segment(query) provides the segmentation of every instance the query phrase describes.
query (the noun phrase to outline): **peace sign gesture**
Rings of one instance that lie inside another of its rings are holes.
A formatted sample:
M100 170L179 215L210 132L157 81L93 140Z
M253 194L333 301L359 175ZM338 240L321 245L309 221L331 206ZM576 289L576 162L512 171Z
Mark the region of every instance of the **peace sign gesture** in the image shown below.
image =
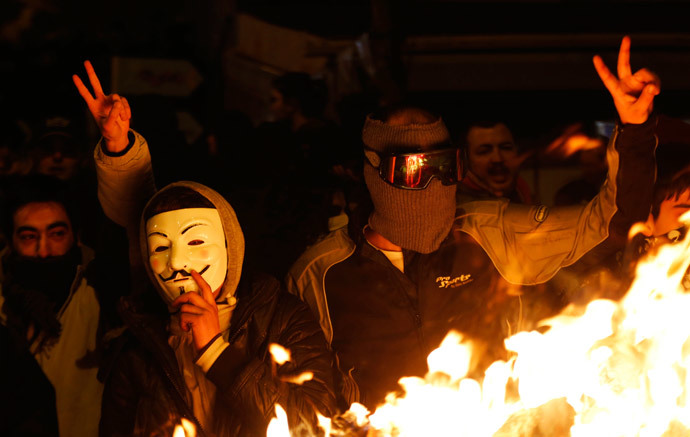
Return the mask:
M116 94L105 95L102 88L99 80L91 63L87 59L84 63L88 77L94 92L93 97L78 75L73 75L72 79L80 94L86 103L99 128L104 140L106 148L110 153L116 153L120 152L126 148L128 144L128 134L131 116L131 111L127 99Z
M612 74L599 55L593 57L593 61L596 71L613 98L620 119L623 124L640 124L645 122L652 111L654 97L660 93L660 79L656 74L646 69L640 69L632 75L630 64L630 36L625 36L622 40L620 47L617 66L618 78Z

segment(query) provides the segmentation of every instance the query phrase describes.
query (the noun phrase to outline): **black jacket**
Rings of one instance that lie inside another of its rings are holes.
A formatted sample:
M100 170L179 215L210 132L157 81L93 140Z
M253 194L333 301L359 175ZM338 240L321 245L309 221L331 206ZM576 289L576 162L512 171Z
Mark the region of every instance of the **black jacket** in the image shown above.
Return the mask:
M128 329L111 351L111 365L103 368L102 376L105 380L100 435L105 436L130 435L171 435L175 425L184 417L196 424L198 435L239 436L265 435L268 423L274 414L274 404L279 403L287 412L291 427L298 423L316 424L315 412L331 417L335 412L335 397L332 385L332 359L319 326L305 304L282 290L275 279L264 276L241 282L237 292L238 304L231 321L229 340L230 345L218 358L205 376L217 387L214 415L215 433L202 431L190 405L186 401L186 388L173 351L168 344L166 330L167 316L136 311L131 302L123 301L120 313ZM291 351L293 360L275 369L268 348L270 343L278 343ZM300 385L283 382L280 376L297 375L307 371L313 372L313 379Z

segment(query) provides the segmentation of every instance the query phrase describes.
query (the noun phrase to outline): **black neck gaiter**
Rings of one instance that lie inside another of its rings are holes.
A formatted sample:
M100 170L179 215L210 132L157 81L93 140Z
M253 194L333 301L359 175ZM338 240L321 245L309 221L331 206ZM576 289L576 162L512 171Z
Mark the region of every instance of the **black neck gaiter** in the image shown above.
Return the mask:
M57 313L67 299L79 265L81 261L81 250L76 245L64 255L45 258L28 257L11 254L5 261L6 276L2 286L5 299L3 310L7 316L7 326L19 341L31 345L36 339L41 339L35 350L39 351L48 346L60 336L61 326L57 318ZM33 332L33 337L26 338L30 328Z
M22 290L38 292L44 295L59 308L65 301L69 294L71 286L75 278L77 267L81 261L81 249L75 244L65 255L42 258L21 256L22 255L10 254L6 264L7 278L12 285Z

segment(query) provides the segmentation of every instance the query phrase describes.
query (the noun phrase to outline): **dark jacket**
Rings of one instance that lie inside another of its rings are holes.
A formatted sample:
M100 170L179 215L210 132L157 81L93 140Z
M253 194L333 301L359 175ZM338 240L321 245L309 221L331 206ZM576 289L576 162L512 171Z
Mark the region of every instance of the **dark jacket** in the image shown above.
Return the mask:
M267 426L274 413L274 404L279 403L287 412L291 427L300 422L316 424L315 412L331 417L335 411L335 398L332 388L331 357L319 326L304 303L282 290L275 279L263 276L241 281L238 291L238 306L232 316L229 338L230 346L218 358L206 375L217 388L214 412L215 434L201 429L188 402L185 383L179 371L174 352L167 342L166 315L139 312L126 300L121 306L121 315L128 329L113 351L111 366L104 368L105 386L100 436L131 435L142 436L161 435L170 436L182 416L196 424L198 435L241 436L265 435ZM267 347L276 342L291 351L292 360L281 366L274 365ZM285 382L280 379L313 371L314 378L300 385Z

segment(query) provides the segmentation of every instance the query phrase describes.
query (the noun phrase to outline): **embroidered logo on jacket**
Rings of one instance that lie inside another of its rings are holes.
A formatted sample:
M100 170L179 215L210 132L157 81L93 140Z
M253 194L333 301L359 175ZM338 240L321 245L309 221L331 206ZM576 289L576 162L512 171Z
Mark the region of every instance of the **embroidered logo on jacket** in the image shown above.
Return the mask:
M440 276L436 278L435 282L439 284L438 287L441 288L455 288L469 283L473 281L470 274L464 274L451 279L451 276Z
M540 223L545 221L548 216L549 210L547 206L542 205L538 207L534 217L535 221L539 222Z

